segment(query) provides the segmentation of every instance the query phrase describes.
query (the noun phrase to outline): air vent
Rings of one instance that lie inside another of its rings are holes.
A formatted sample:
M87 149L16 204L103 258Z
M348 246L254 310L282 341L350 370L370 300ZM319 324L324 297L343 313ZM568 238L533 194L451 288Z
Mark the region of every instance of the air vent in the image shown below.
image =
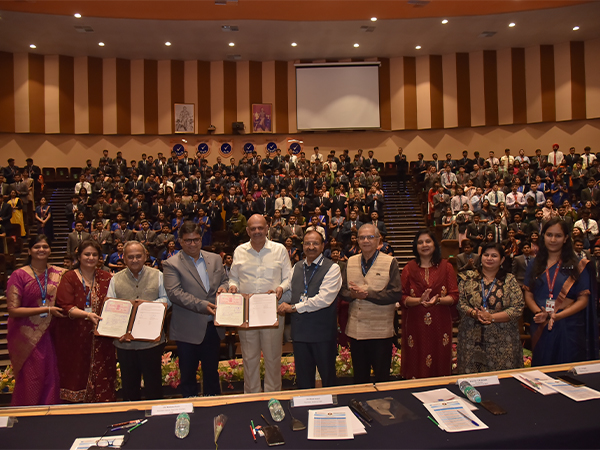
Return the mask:
M227 4L227 0L215 0L215 5L222 6L226 5Z
M93 33L94 31L92 27L90 26L75 26L76 31L82 33Z
M498 32L488 31L484 31L478 36L480 37L487 38L492 37Z
M237 32L239 31L239 27L235 25L224 25L221 27L223 32Z
M366 32L374 32L375 30L375 26L362 26L360 27L361 31Z
M422 0L408 0L408 4L417 7L421 7L425 6L430 3L430 1Z
M227 55L227 59L230 60L241 60L241 55L234 54L236 55Z

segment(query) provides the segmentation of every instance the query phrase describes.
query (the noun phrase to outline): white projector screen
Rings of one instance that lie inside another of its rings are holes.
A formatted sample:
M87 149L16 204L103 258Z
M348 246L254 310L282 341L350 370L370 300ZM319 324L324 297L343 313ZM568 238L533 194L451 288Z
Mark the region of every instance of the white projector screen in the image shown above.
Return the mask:
M297 130L313 130L368 129L380 128L379 89L379 63L334 63L332 64L297 64L296 67Z

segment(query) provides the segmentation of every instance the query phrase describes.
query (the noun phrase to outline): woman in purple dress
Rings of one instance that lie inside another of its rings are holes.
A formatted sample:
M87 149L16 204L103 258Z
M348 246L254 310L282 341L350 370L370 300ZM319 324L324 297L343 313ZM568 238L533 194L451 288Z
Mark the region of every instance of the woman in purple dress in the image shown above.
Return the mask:
M45 235L37 235L29 241L29 264L12 273L7 285L8 321L8 348L15 379L15 387L12 397L12 406L46 405L59 403L59 378L54 344L51 332L54 317L64 317L61 308L55 306L57 288L65 269L49 265L48 261L51 251L48 239Z

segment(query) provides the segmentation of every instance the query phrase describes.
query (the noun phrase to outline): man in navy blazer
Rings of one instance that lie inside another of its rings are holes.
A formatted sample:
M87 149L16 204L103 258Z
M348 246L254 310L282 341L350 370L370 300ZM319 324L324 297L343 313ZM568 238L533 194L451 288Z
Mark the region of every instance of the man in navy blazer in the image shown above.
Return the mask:
M221 259L217 254L201 251L202 240L201 231L194 222L186 221L180 229L179 236L182 251L173 257L163 262L164 283L167 294L173 305L170 329L170 339L175 340L178 348L181 382L180 386L183 397L198 396L198 386L196 380L197 363L202 362L204 395L217 395L221 394L218 369L220 342L225 337L225 328L215 328L214 319L216 308L216 295L228 290L228 277L224 270Z

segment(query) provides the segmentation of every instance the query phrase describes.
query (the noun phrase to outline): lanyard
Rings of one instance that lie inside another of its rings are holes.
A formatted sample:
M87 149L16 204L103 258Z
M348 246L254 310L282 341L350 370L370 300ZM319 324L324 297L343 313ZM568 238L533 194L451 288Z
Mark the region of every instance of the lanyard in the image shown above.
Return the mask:
M495 277L486 295L485 290L485 285L483 279L481 280L482 296L482 300L483 306L487 311L488 305L488 300L494 287L496 282L496 278Z
M377 250L373 259L371 263L367 268L366 263L361 256L361 267L363 276L366 276L369 270L375 262L379 254L379 250Z
M554 287L560 267L562 261L560 260L559 259L552 281L550 281L549 270L550 269L546 269L545 273L546 275L549 291L549 298L552 299L553 297L553 291Z
M307 295L308 291L308 287L314 276L319 267L320 264L323 259L323 258L322 254L320 259L312 263L314 264L314 265L311 275L307 283L306 274L306 270L303 270L304 284L304 295Z
M96 272L94 271L93 279L92 280L92 284L89 290L85 295L86 295L86 308L89 308L91 305L90 301L91 297L91 294L94 286L95 280L95 276ZM83 286L84 292L85 293L86 291L86 285L84 277L80 269L79 270Z
M42 306L44 306L46 301L48 284L48 268L46 268L45 273L45 283L43 289L41 282L32 266L30 264L30 267L40 289L41 294Z

